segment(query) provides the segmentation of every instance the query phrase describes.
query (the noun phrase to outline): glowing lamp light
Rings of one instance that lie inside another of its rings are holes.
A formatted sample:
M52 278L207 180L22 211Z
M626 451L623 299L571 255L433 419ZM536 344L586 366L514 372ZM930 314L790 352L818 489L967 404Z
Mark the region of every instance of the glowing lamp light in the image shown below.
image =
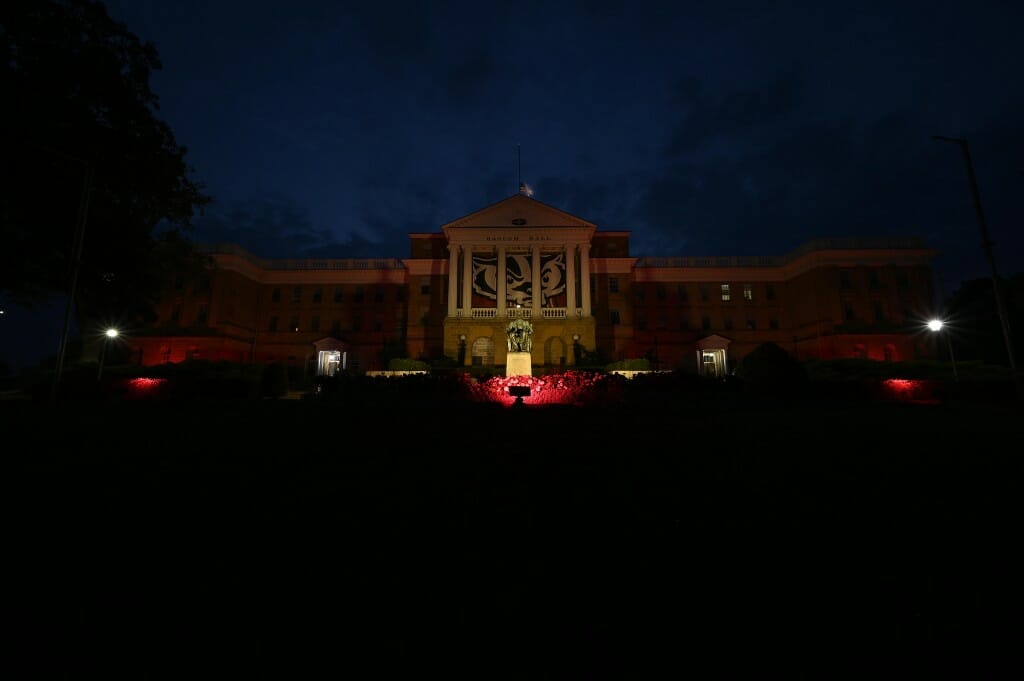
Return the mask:
M927 327L932 331L938 332L937 331L941 330L944 325L943 321L938 319L933 319L927 322Z

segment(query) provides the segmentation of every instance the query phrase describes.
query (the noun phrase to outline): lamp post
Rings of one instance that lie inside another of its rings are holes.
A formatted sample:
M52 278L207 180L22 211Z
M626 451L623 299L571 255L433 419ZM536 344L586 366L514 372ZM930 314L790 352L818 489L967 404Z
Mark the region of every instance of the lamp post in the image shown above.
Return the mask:
M102 345L99 359L97 375L97 383L101 380L104 364L108 346L114 339L118 337L119 333L118 329L112 327L105 330L104 334L105 338Z
M1007 314L1001 293L1001 288L992 251L992 244L989 238L968 144L966 139L948 137L934 135L932 139L938 141L957 144L961 151L966 167L983 248L990 268L994 294L1011 371L1019 399L1024 399L1024 387L1021 383L1021 379L1017 372L1009 323Z
M956 362L948 329L944 334L949 352L950 356L954 380L958 382L958 374ZM946 325L941 319L932 319L927 324L928 328L933 332L941 332Z
M84 236L94 181L94 170L91 163L74 157L67 157L84 165L84 171L79 205L72 249L71 270L63 328L58 349L57 361L51 385L50 400L51 405L56 404L66 354L74 303L76 299L78 280L81 267L81 259L83 248Z

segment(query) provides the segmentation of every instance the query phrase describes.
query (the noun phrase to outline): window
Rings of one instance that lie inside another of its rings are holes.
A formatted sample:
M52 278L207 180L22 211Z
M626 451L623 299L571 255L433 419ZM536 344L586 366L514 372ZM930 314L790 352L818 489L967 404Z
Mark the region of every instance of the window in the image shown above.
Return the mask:
M852 303L846 302L843 303L844 319L847 321L851 321L855 319L854 311Z
M403 287L398 287L395 292L395 300L400 303L405 302L406 296L406 289Z
M909 280L908 275L906 270L901 269L896 271L895 275L896 277L897 287L901 289L907 289L909 286Z
M204 326L207 324L208 316L208 306L205 304L200 304L198 307L195 322L197 326Z
M210 292L211 288L211 279L208 274L204 274L199 277L197 288L197 293L206 294Z
M731 299L731 292L729 284L721 284L720 288L721 290L721 300L724 302L729 302Z
M669 323L668 315L664 312L660 312L658 316L658 329L668 329Z
M336 303L342 302L343 298L343 288L340 286L336 286L334 290L333 298L333 302Z
M679 284L677 288L677 294L679 302L686 302L688 299L688 295L686 287L684 284Z
M295 332L299 332L299 320L298 316L291 316L289 323L289 330Z
M384 289L381 285L374 288L374 302L379 303L384 302Z
M302 296L302 286L295 286L292 290L292 295L291 299L292 303L297 303L301 302Z
M746 323L746 328L749 330L756 330L756 320L753 318L747 318Z
M610 293L619 293L619 282L617 277L609 277L609 289Z
M322 302L323 292L323 287L317 287L314 291L312 297L312 303L316 304Z
M709 316L702 316L701 320L702 324L702 330L707 331L711 329L711 320Z
M700 302L708 302L709 298L709 294L707 286L702 284L699 287Z
M874 301L873 305L874 309L875 321L880 322L884 321L885 317L882 303L879 301Z
M880 283L879 276L877 270L872 269L869 273L869 287L872 289L876 289L880 288Z
M312 315L310 325L310 330L314 332L319 332L320 328L320 315Z
M281 299L281 289L277 287L272 289L271 302L275 303L279 303Z
M724 321L724 328L727 330L732 330L733 328L733 322L732 318L725 318Z
M610 319L612 325L617 325L621 323L619 310L614 309L610 311Z
M639 302L643 302L645 298L645 294L644 285L637 285L634 289L634 293L635 299Z
M658 284L655 291L657 300L660 301L664 301L666 298L666 291L664 285Z
M744 284L743 291L743 299L746 301L753 301L753 288L752 284Z
M840 288L847 289L852 288L851 278L849 270L841 270L839 274L840 274Z
M775 289L773 284L766 284L765 291L765 296L767 300L771 301L775 300Z
M364 286L356 286L355 293L353 298L355 302L363 302L364 298Z
M278 316L270 316L268 324L268 332L276 332L278 328Z

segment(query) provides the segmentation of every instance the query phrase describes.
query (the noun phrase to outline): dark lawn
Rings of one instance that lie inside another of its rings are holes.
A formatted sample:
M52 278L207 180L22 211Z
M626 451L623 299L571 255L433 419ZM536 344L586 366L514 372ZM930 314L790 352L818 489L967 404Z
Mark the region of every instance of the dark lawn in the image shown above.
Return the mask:
M660 399L612 408L508 408L452 403L333 404L305 401L170 403L0 403L4 442L7 591L4 609L13 650L41 674L222 675L308 676L315 664L334 677L602 678L928 677L999 678L1019 670L1020 609L1021 409L1011 406L758 402L714 403Z

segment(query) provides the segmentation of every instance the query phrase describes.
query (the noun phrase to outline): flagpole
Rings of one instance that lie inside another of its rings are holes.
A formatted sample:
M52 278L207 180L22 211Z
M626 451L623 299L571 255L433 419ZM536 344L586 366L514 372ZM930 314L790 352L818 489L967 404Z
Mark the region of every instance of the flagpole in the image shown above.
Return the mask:
M522 187L521 174L521 145L517 143L517 185L516 190L517 192L521 191Z

